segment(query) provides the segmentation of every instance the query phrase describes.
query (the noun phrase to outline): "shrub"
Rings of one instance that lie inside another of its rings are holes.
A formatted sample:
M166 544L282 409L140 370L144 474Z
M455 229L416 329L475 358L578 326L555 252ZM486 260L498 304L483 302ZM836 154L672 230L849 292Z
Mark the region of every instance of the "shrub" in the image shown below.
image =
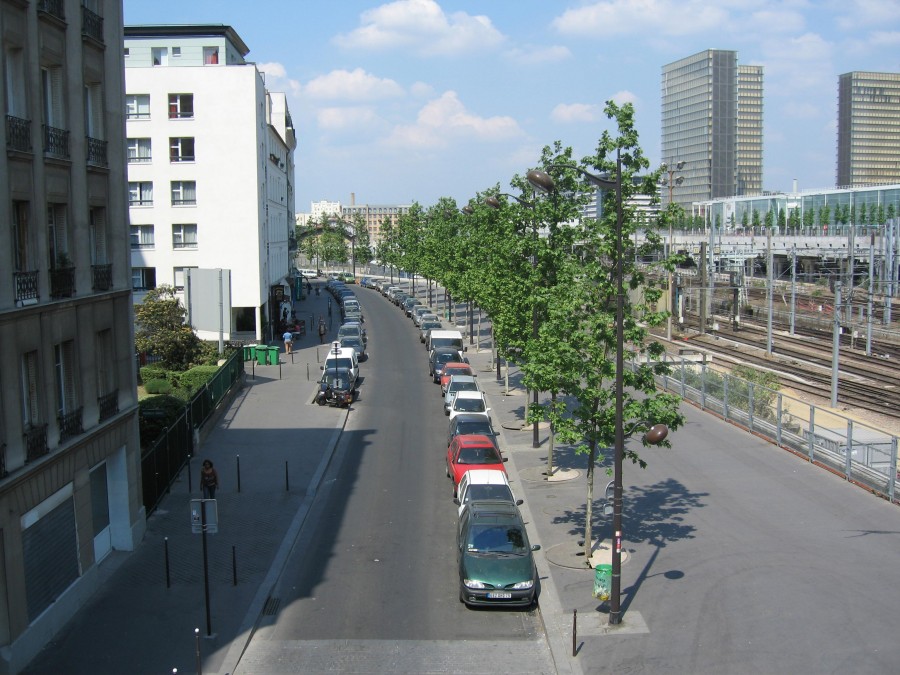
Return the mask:
M155 365L150 365L142 366L139 371L141 382L146 383L150 382L151 380L166 379L167 375L167 370L162 366L154 364Z
M209 381L220 369L214 365L203 365L194 367L180 374L178 378L178 383L180 387L194 393Z
M138 405L139 411L139 423L141 446L145 448L158 438L164 429L170 426L183 414L185 406L184 402L172 396L164 395L156 395L141 400Z
M149 394L169 394L173 388L171 383L167 380L162 378L154 378L156 379L145 380L144 387Z

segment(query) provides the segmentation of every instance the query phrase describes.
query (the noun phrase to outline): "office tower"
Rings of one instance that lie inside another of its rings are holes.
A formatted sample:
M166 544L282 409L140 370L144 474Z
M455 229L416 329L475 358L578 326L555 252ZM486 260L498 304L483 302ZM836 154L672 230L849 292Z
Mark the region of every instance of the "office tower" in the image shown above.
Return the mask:
M837 186L848 187L900 182L900 73L881 73L854 71L839 76L838 99Z
M737 51L710 49L663 66L662 72L662 161L672 169L682 162L683 166L672 179L680 177L684 180L673 189L673 200L689 210L692 202L761 190L762 178L762 68L757 66L738 66ZM668 203L668 191L663 189L663 203Z

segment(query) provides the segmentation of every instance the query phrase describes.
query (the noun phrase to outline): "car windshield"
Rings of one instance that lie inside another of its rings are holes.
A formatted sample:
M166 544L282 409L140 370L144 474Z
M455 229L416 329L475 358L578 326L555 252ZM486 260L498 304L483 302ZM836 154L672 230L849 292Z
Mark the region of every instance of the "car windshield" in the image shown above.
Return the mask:
M470 412L485 412L485 405L483 399L479 398L461 398L457 397L454 405L455 411Z
M464 391L477 391L479 386L474 382L451 382L449 386L449 391L453 392Z
M525 544L525 538L521 528L515 525L497 524L474 524L468 533L466 547L469 552L490 553L507 553L519 555L525 555L528 550Z
M461 359L458 353L454 352L452 353L437 353L435 356L435 362L442 365L451 362L460 362Z
M477 500L494 500L513 501L513 496L509 487L503 484L471 484L466 492L464 500L465 503Z
M363 352L361 341L357 338L346 338L346 337L341 340L341 347L349 347L354 349L358 352Z
M462 464L498 464L502 461L493 445L488 447L465 447L461 449L458 456L457 463Z
M480 434L490 436L494 436L494 431L487 420L461 420L457 425L456 430L456 434L460 435L465 434Z

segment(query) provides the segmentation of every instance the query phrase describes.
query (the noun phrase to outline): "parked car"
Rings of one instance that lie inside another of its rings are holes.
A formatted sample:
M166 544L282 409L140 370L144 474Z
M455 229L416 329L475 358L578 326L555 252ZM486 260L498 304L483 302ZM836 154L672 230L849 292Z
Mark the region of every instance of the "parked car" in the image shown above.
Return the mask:
M442 324L438 318L430 319L426 318L421 321L420 326L420 342L425 343L428 335L431 330L439 330L442 328Z
M426 315L431 316L436 316L431 308L423 304L418 304L413 309L411 313L411 318L414 324L418 327L420 324L421 317Z
M492 439L482 435L470 435L466 434L455 437L448 447L446 459L446 472L453 482L453 496L457 497L457 487L464 473L471 469L492 469L505 471L504 463L508 460L502 457Z
M403 304L404 313L410 318L414 308L421 305L421 301L413 296L408 296L405 300Z
M367 335L361 324L357 321L353 320L354 321L345 321L338 330L337 339L339 341L344 337L352 336L360 338L364 344L367 343Z
M479 391L478 383L472 375L454 374L450 378L447 386L443 404L445 414L449 415L450 408L455 397L458 392L467 391Z
M450 420L448 428L447 447L451 444L453 438L459 435L474 434L482 435L490 438L499 449L498 438L497 434L493 428L489 416L485 413L461 413Z
M320 391L324 392L329 385L334 390L350 392L355 395L357 380L352 370L346 368L333 368L333 367L324 372L318 382Z
M429 361L429 373L434 383L439 383L442 372L445 364L449 362L464 362L464 358L458 350L451 348L442 348L433 351Z
M367 355L365 343L360 337L354 336L346 336L339 339L342 348L352 348L357 352L357 356L360 361L364 361L367 360Z
M337 368L346 368L352 371L355 382L359 375L358 355L354 349L350 348L342 348L339 342L332 342L327 356L321 368L324 374L329 370L334 370Z
M538 577L532 552L540 549L540 545L530 545L527 533L516 505L500 501L472 501L464 510L459 519L457 535L457 548L460 601L468 606L495 605L531 607L536 599Z
M440 379L441 391L442 395L446 394L447 386L450 380L453 375L468 375L474 377L475 373L472 369L470 364L463 362L452 362L445 364Z
M458 516L461 516L464 509L470 501L502 501L518 506L523 503L523 499L516 499L510 487L508 477L505 471L489 469L470 469L463 474L457 488L457 497L453 500L458 507Z
M456 395L450 408L449 415L451 419L457 415L463 413L489 413L491 409L487 406L483 391L461 391Z

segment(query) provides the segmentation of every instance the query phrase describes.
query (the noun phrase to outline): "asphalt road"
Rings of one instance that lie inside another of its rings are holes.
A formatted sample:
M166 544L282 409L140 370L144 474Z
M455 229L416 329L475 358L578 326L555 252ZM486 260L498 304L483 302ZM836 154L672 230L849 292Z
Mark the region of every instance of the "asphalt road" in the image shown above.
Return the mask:
M552 665L537 613L505 610L471 611L459 603L455 548L456 509L444 463L446 424L438 388L427 376L427 355L409 318L374 291L362 288L358 292L366 319L369 359L361 364L362 382L341 439L307 522L275 591L278 607L260 623L237 673L344 671L409 672L496 672L498 654L504 671L552 672Z

